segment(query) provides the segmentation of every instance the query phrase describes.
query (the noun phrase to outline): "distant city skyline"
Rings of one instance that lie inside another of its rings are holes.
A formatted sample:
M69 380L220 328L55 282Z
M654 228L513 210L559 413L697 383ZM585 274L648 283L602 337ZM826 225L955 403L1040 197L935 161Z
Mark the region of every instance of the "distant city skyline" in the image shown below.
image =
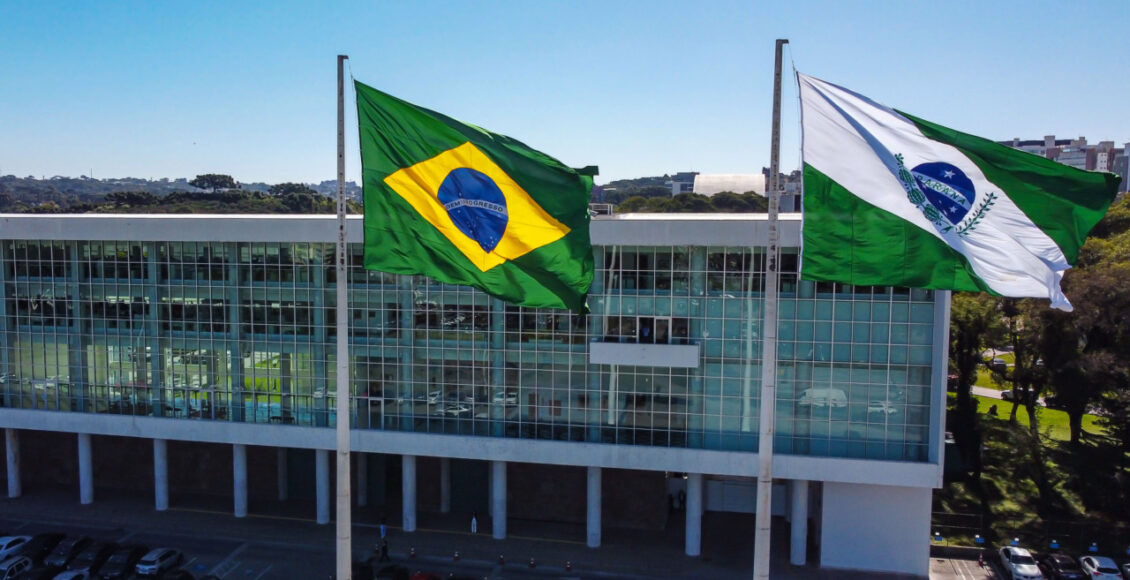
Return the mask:
M335 175L336 54L349 54L350 73L358 79L417 104L515 138L575 166L600 165L599 183L678 172L756 173L768 165L773 40L789 38L782 124L782 172L798 169L800 133L793 67L925 119L994 140L1087 136L1092 141L1130 142L1130 118L1118 114L1117 97L1130 93L1130 78L1118 72L1111 56L1123 44L1130 3L1113 0L1067 5L1015 2L882 5L820 2L765 6L733 0L691 6L678 2L583 2L564 3L341 2L324 7L285 1L268 5L187 2L78 5L63 3L5 3L0 9L1 76L6 97L0 111L0 174L108 178L189 178L202 173L227 173L242 182L320 182ZM347 94L347 180L361 181L352 94Z

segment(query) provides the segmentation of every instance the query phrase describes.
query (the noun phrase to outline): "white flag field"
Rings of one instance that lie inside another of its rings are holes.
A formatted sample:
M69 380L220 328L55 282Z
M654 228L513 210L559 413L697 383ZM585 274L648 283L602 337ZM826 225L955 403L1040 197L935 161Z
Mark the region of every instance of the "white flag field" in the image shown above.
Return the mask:
M803 278L850 284L978 291L1004 296L1048 298L1054 308L1072 309L1060 286L1063 273L1074 263L1087 234L1102 217L1117 193L1119 178L1113 174L1088 172L919 119L875 102L853 91L798 73L802 112L804 184Z

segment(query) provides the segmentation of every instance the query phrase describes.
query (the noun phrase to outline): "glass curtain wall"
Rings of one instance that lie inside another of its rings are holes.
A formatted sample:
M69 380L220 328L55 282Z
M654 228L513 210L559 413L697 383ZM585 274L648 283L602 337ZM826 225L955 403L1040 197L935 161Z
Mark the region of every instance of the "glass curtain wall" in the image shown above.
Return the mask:
M464 287L442 285L423 277L397 276L361 269L361 247L350 246L348 281L352 421L358 428L641 445L755 451L758 445L761 337L765 259L760 248L607 246L596 248L597 275L590 298L591 315L513 307ZM2 244L5 304L0 355L1 403L12 407L194 419L327 426L335 424L336 281L332 244L300 243L135 242L94 240L73 242L9 241ZM786 249L782 257L776 449L780 453L920 461L927 460L934 298L931 291L821 284L798 280L796 249ZM596 342L699 349L696 368L589 364L589 344Z

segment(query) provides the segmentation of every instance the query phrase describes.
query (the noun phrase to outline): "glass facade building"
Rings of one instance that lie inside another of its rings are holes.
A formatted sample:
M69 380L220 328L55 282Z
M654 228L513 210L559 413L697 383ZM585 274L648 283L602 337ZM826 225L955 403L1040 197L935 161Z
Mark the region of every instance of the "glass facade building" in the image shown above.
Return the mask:
M765 275L764 248L723 246L596 245L597 271L588 315L513 307L468 288L438 284L424 277L400 276L362 270L360 244L349 245L349 330L353 421L354 428L704 449L756 451L758 443L762 306ZM109 230L103 239L4 240L1 257L5 301L0 350L3 401L7 407L91 413L152 415L174 419L330 426L335 425L335 276L332 244L313 242L150 242L115 239ZM935 297L933 291L849 286L799 280L797 248L784 248L781 265L776 453L912 461L929 460ZM620 344L621 360L594 362L593 350ZM638 348L661 354L655 363L642 362ZM671 365L674 355L692 352L691 363Z
M593 218L592 230L596 271L587 315L514 307L472 289L362 269L361 219L350 218L347 277L338 281L334 266L334 216L208 216L0 215L0 427L6 428L10 472L19 471L17 430L78 434L80 465L91 465L90 436L153 439L155 474L165 468L164 441L233 445L234 476L247 471L247 446L278 447L280 471L290 451L314 450L320 490L329 490L328 457L337 423L336 285L348 283L351 446L359 458L381 463L381 473L401 468L403 519L405 531L415 527L417 459L490 463L491 521L505 522L507 463L527 465L522 477L538 477L537 466L585 468L588 489L600 489L601 469L615 469L646 497L650 485L701 497L696 513L686 511L687 530L701 530L702 511L752 512L759 443L766 223L763 215L660 215ZM817 283L799 279L800 216L785 214L782 218L778 336L773 514L813 522L822 566L922 573L927 561L931 489L941 485L949 299L948 292ZM600 546L600 498L589 503L588 546ZM697 555L702 534L687 531L686 554ZM92 497L92 473L78 470L84 497ZM794 552L803 555L808 531L790 536ZM319 492L319 522L329 522L329 499ZM667 491L660 491L652 507L667 518ZM247 491L234 491L236 513L246 513ZM511 496L508 502L519 511L526 498Z

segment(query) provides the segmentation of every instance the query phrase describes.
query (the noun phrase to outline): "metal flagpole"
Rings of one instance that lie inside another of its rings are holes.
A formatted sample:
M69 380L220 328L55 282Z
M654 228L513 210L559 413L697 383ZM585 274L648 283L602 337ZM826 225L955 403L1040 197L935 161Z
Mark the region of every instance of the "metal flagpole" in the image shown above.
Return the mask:
M788 39L776 39L769 186L768 230L764 314L762 328L762 381L760 402L759 463L757 482L756 523L754 557L754 580L768 580L770 564L772 470L776 397L777 359L778 292L779 276L778 218L780 198L778 177L779 169L781 87L783 45L787 44Z
M336 547L336 579L349 580L351 576L351 536L350 413L348 334L348 282L346 270L346 220L344 108L344 62L349 56L337 55L338 88L337 129L338 142L337 159L337 176L338 180L337 207L338 237L336 247L336 394L337 400L336 421L337 446Z

